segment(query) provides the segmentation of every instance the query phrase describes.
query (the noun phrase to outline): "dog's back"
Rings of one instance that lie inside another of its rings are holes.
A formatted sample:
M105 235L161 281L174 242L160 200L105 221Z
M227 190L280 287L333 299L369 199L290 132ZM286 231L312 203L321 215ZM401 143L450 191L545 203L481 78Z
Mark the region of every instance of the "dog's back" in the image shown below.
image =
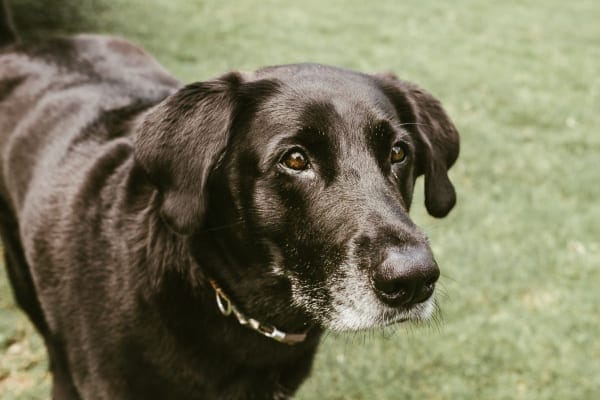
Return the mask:
M53 40L37 44L19 44L10 46L0 53L0 93L0 141L4 181L13 197L10 201L19 215L27 192L32 189L33 181L44 186L54 184L44 172L51 169L55 177L57 168L64 170L71 180L85 169L98 154L98 147L81 145L86 141L100 142L115 139L114 135L103 137L103 127L108 124L117 125L161 100L177 88L179 84L165 72L153 59L140 49L120 39L97 36L79 36L74 38ZM127 130L121 129L121 135ZM20 159L26 154L26 159Z

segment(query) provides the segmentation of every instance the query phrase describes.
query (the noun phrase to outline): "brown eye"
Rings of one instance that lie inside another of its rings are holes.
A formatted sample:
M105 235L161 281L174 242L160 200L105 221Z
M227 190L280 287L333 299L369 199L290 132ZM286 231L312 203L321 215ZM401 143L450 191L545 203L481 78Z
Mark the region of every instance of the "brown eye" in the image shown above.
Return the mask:
M404 147L398 144L392 147L391 154L391 162L392 164L397 163L404 161L406 157L406 153Z
M308 159L301 151L297 150L292 150L283 157L281 162L288 168L293 170L300 171L308 169L310 165L309 164Z

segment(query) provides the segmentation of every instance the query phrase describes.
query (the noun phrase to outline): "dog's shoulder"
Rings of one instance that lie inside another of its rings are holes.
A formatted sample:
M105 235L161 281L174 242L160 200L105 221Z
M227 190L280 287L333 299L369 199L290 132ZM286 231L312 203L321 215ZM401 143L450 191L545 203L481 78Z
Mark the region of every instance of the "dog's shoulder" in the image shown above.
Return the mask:
M139 47L119 38L95 35L80 35L72 37L51 39L43 42L16 44L4 48L0 54L0 88L6 88L0 96L0 171L6 186L10 189L16 209L20 208L27 192L35 189L29 182L35 180L49 182L48 170L53 169L52 180L59 176L72 182L74 176L70 171L81 171L90 168L96 158L101 157L105 144L129 133L128 122L137 114L159 102L180 87L180 83L161 67L152 57Z

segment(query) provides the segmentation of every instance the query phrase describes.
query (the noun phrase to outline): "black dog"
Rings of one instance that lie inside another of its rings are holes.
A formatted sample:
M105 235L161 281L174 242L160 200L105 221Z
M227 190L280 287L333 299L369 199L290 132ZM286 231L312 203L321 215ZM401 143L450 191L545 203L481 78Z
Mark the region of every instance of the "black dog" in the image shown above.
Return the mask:
M8 44L0 50L0 224L8 272L16 299L44 338L48 350L55 399L280 399L290 397L308 374L323 329L357 330L404 321L427 319L434 310L434 288L439 272L425 236L407 217L415 178L425 175L426 207L433 216L444 217L455 204L455 193L446 173L458 155L458 133L436 99L418 87L390 76L369 75L321 65L307 64L269 67L250 74L230 73L213 80L182 86L141 49L119 38L79 36L32 44ZM9 25L0 21L0 44L15 41Z

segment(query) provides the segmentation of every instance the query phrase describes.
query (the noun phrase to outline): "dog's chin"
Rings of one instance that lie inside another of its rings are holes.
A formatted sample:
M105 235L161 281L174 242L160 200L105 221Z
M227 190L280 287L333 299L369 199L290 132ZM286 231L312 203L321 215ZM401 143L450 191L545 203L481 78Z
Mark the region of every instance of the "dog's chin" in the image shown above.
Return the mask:
M330 330L340 332L346 332L366 330L385 327L390 325L402 323L414 323L425 322L431 319L436 309L434 294L430 298L423 302L406 307L393 308L388 306L374 298L375 296L360 300L355 297L350 301L346 303L339 303L335 306L333 311L324 323L325 327Z

